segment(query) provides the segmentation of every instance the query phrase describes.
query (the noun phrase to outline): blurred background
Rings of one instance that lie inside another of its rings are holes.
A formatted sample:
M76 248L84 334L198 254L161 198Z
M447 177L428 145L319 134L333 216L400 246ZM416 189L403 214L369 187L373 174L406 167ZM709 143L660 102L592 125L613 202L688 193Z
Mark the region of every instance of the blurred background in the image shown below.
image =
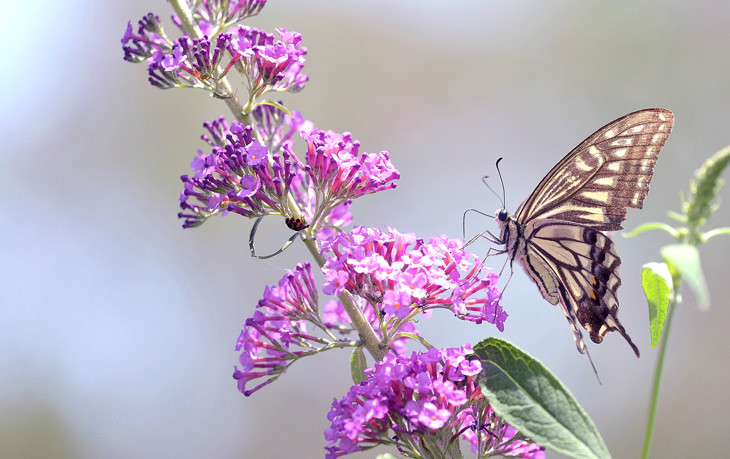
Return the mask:
M0 335L0 457L322 457L327 413L333 398L343 396L350 385L347 351L335 351L299 362L276 383L245 399L230 376L238 357L233 348L240 331L267 284L275 284L296 262L309 259L301 243L268 262L250 259L246 242L251 221L235 216L214 219L197 229L183 231L176 216L181 180L201 143L202 123L227 112L225 104L197 90L160 91L148 85L145 67L123 62L120 40L128 20L135 22L150 10L166 19L172 13L165 1L4 3L2 22L2 168L8 201L0 223L2 233ZM323 129L352 132L364 151L388 150L402 176L397 189L359 199L352 207L356 224L392 227L424 237L443 235L462 237L462 214L468 207L491 213L502 205L481 183L482 175L495 175L494 162L501 156L508 210L513 211L554 164L595 129L622 115L648 106L673 109L677 122L660 160L643 211L630 211L625 227L631 229L646 221L667 221L666 210L679 210L679 193L705 158L730 143L730 3L721 1L576 2L294 1L272 1L248 24L269 30L283 26L302 33L307 47L308 88L284 101ZM640 288L640 265L659 259L658 250L670 237L657 231L630 240L614 235L622 259L621 320L643 354L638 360L620 336L612 333L601 346L588 344L604 385L599 386L586 358L578 354L561 310L546 303L522 271L516 272L503 304L509 315L505 332L460 321L445 311L419 323L430 342L442 347L472 342L498 334L538 357L566 383L594 420L615 458L640 456L656 350L650 348L647 306ZM701 314L689 289L674 319L652 457L717 457L726 455L730 444L725 425L730 408L727 326L729 322L727 270L730 238L716 238L700 250L713 301L711 310ZM264 223L262 247L277 248L290 233L279 220ZM473 213L467 220L468 236L497 224ZM720 192L726 201L709 226L730 226L727 187ZM477 254L486 253L487 244L472 247Z

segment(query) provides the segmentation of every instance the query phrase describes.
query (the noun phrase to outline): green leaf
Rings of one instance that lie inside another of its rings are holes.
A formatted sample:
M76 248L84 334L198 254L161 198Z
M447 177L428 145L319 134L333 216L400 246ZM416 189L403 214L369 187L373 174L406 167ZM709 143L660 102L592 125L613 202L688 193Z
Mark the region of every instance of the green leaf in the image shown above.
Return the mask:
M667 315L671 292L672 278L668 266L664 263L658 263L652 262L644 265L642 269L642 286L648 302L649 307L651 338L651 344L652 348L656 347L661 336Z
M661 249L661 255L665 262L670 266L670 270L675 269L689 285L695 296L700 310L708 310L710 303L710 297L701 266L699 253L697 247L689 244L676 244L666 246Z
M358 347L353 350L350 361L351 365L351 375L354 383L359 384L365 379L364 375L364 371L367 367L367 363L365 355L363 351L362 347Z
M497 338L489 338L477 344L474 348L476 354L481 360L483 368L480 386L495 412L502 418L520 432L539 444L567 456L577 458L608 458L610 454L604 442L591 419L564 385L539 361L508 342Z
M624 238L630 238L647 231L652 230L663 230L667 232L674 237L677 238L678 230L669 225L665 223L657 222L650 222L641 225L631 231L627 233L622 233Z
M382 454L378 454L376 457L376 459L395 459L397 458L389 453L384 453Z
M289 116L292 116L291 112L285 107L282 105L273 101L267 100L262 101L258 102L257 106L260 105L269 105L274 107L282 111Z

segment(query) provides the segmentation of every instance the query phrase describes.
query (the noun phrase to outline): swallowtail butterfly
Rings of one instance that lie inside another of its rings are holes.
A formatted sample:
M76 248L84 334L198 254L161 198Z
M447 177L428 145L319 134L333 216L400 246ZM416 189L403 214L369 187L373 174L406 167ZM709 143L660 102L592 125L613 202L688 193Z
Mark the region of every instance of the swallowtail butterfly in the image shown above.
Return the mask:
M504 209L498 210L496 218L501 230L499 242L508 254L511 266L516 260L537 285L542 296L553 305L560 304L573 332L575 343L581 353L588 353L578 324L586 330L593 342L600 343L608 332L618 330L639 357L639 351L619 321L617 291L621 283L618 269L620 262L612 241L603 231L621 230L628 207L642 208L659 154L673 127L674 115L668 110L656 108L642 110L623 116L596 131L568 154L546 175L513 216Z

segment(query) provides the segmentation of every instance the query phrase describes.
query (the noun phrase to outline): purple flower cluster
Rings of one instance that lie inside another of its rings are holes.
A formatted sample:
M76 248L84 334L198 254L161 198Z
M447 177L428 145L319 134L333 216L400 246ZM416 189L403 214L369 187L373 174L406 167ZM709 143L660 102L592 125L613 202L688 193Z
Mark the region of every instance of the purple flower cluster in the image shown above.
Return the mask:
M181 211L178 216L185 219L184 228L198 226L211 216L220 213L232 212L252 218L272 214L301 218L315 231L329 227L338 227L351 221L348 210L353 198L394 187L399 174L390 161L387 151L376 154L358 153L359 142L352 139L350 134L338 134L316 130L296 112L290 116L277 108L268 105L259 107L252 113L253 127L235 123L229 127L223 118L204 124L210 134L203 137L213 149L208 155L200 151L191 165L195 173L192 177L185 175L180 177L185 185L180 198ZM298 132L308 142L304 163L296 156L292 136Z
M419 311L428 311L435 308L450 308L459 318L479 323L485 321L495 324L502 332L507 315L499 304L500 293L496 286L497 275L489 271L483 279L478 276L484 269L479 262L470 267L476 257L460 249L459 241L442 236L429 239L428 243L412 234L402 234L393 229L383 232L374 228L356 227L351 232L335 234L322 242L324 253L332 253L323 268L326 282L323 286L323 293L337 295L344 290L364 298L383 314L404 319Z
M310 264L297 265L294 271L288 271L277 286L267 286L252 318L248 318L236 345L236 352L241 351L239 359L242 368L235 367L233 376L238 382L239 390L247 396L276 380L295 360L319 352L326 348L354 346L354 342L335 339L320 318L318 308L318 295ZM328 333L329 338L321 338L308 333L307 322ZM267 379L250 389L248 383L263 378Z
M248 83L249 103L245 109L248 114L254 107L254 101L268 91L282 91L297 92L303 88L308 79L302 72L307 49L301 45L302 39L300 34L288 31L284 28L277 29L280 39L264 31L240 25L235 32L221 33L226 27L258 12L266 1L228 2L204 2L193 16L204 34L202 38L193 38L185 34L173 42L165 34L158 17L150 13L140 20L136 33L130 21L121 40L123 47L125 60L136 63L148 61L149 83L164 90L175 87L203 88L220 97L232 97L234 94L222 93L219 82L234 67L242 73ZM176 24L182 29L179 19L174 17Z
M233 65L241 65L248 79L250 95L255 98L270 90L296 92L300 91L308 80L307 76L301 73L305 61L304 56L307 52L306 47L301 47L302 35L295 32L289 32L284 28L276 29L281 39L277 41L273 35L257 29L241 26L232 38L229 50L233 58L226 68L224 74L228 72Z
M359 155L359 141L353 139L350 133L339 134L329 131L312 130L301 135L307 143L306 161L307 165L305 169L311 180L315 189L321 194L324 201L337 202L396 187L395 181L401 177L399 173L390 162L389 153L385 151L378 153L364 153Z
M520 435L517 431L497 417L482 394L475 380L482 369L480 361L468 359L471 349L467 347L440 350L432 349L425 353L414 353L409 356L389 354L372 368L365 370L366 379L360 384L351 387L347 395L340 400L335 400L328 415L331 426L324 432L330 459L383 444L391 444L410 457L445 457L458 446L458 438L463 437L480 457L496 454L529 458L544 458L543 448Z
M161 89L166 89L177 87L201 88L218 93L217 70L219 64L224 56L224 52L230 40L230 35L222 34L215 39L215 46L211 49L212 42L207 37L191 39L187 36L180 37L173 45L170 53L162 49L157 49L148 63L149 83Z
M236 367L233 376L238 382L239 391L248 396L277 379L298 359L325 350L340 347L355 347L359 340L342 338L354 331L350 318L339 301L327 301L320 316L318 305L318 292L309 262L295 266L295 271L288 271L276 286L267 286L252 318L247 319L236 345L236 350L241 352L239 359L242 368ZM382 340L382 334L378 324L378 315L374 308L360 297L354 301ZM389 346L397 355L405 352L406 337L393 339ZM400 327L401 333L419 334L414 325L410 322ZM324 333L325 337L317 337L308 332L307 322ZM254 387L249 387L249 382L267 378Z
M124 53L124 60L134 63L138 63L147 60L153 56L157 50L172 51L172 46L170 40L165 36L159 16L149 13L138 21L138 28L135 34L130 20L121 41Z
M199 226L213 215L232 213L256 219L250 238L251 255L255 256L253 239L261 216L280 215L294 232L288 242L300 236L323 269L323 293L340 296L319 308L318 288L309 263L299 264L276 284L266 287L253 315L247 319L235 347L240 357L233 374L239 389L246 397L278 379L296 360L336 348L356 348L353 367L360 382L341 400L335 400L328 416L332 426L325 432L329 459L382 444L392 444L409 457L460 456L459 441L463 438L479 456L500 455L543 458L543 449L509 426L495 414L474 380L481 372L481 362L470 358L471 348L436 350L418 334L413 318L438 308L449 309L462 320L492 323L502 332L507 315L501 307L496 273L487 272L477 258L461 249L461 242L442 236L426 240L388 228L387 232L359 226L346 233L340 228L351 223L350 206L355 198L396 187L400 175L391 162L389 152L364 153L352 134L318 130L297 112L290 112L279 102L260 100L267 92L299 92L309 79L302 72L307 52L300 34L283 28L276 29L278 36L237 23L260 12L267 0L189 0L173 3L179 15L171 18L183 35L173 41L166 36L158 16L149 13L139 21L136 31L129 22L122 38L124 59L133 63L147 62L150 84L162 89L177 87L202 88L223 99L240 122L230 124L222 117L204 124L209 151L199 150L191 165L194 174L181 176L180 216L184 228ZM239 73L248 93L239 96L226 77L231 70ZM406 355L407 340L415 340L431 349L426 353ZM381 361L362 372L364 348Z
M252 136L253 128L240 123L235 123L229 127L223 118L204 124L211 135L202 137L212 146L212 152L208 154L199 151L191 166L195 174L191 177L184 174L181 179L185 185L180 197L181 211L178 216L185 219L184 228L199 226L210 216L220 213L233 212L249 217L258 217L272 212L291 217L288 207L287 197L294 178L300 171L298 160L285 149L282 155L270 155L267 148ZM289 117L289 127L293 130L304 123L300 117Z

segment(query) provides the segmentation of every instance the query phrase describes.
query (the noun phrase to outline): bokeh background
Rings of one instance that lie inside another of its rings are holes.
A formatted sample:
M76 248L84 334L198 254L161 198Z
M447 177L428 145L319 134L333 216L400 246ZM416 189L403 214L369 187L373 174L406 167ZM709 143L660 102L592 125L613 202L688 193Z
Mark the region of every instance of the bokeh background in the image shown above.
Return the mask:
M0 263L0 457L322 457L329 404L349 389L348 351L336 351L297 363L280 381L245 399L230 376L237 359L233 344L265 287L307 256L301 244L269 261L251 260L246 243L251 221L235 216L211 220L200 228L183 231L176 216L181 174L188 172L205 121L226 113L226 105L202 92L186 90L159 91L148 85L144 66L124 63L119 41L126 25L149 11L169 18L170 10L165 1L77 2L4 2L2 25L1 157L6 202L0 222L2 257ZM393 227L425 237L442 234L461 238L463 212L470 207L490 213L501 204L481 183L482 175L494 175L494 161L501 156L509 210L515 209L553 164L599 126L639 108L659 106L675 111L676 127L663 152L643 211L630 211L626 228L667 217L693 172L705 158L730 142L730 3L722 1L579 2L274 0L249 24L269 30L283 26L301 33L310 51L305 69L312 79L304 91L284 100L323 129L353 132L365 151L389 150L402 175L398 189L359 199L353 207L356 224ZM566 383L593 418L615 457L639 457L656 350L650 348L647 308L640 289L639 271L670 238L658 232L632 239L614 236L622 259L621 319L643 354L638 360L618 334L589 347L604 382L599 386L586 358L578 354L561 311L545 302L521 270L515 274L503 303L510 316L504 333L456 320L446 311L418 324L437 346L456 346L492 335L501 335L541 359ZM711 311L700 313L688 289L674 319L652 457L721 457L730 446L726 428L730 408L728 352L728 238L717 238L700 250L713 300ZM277 219L265 223L261 246L277 247L290 234ZM467 235L497 225L473 213L467 220ZM730 225L726 204L710 224ZM473 249L483 255L486 244Z

